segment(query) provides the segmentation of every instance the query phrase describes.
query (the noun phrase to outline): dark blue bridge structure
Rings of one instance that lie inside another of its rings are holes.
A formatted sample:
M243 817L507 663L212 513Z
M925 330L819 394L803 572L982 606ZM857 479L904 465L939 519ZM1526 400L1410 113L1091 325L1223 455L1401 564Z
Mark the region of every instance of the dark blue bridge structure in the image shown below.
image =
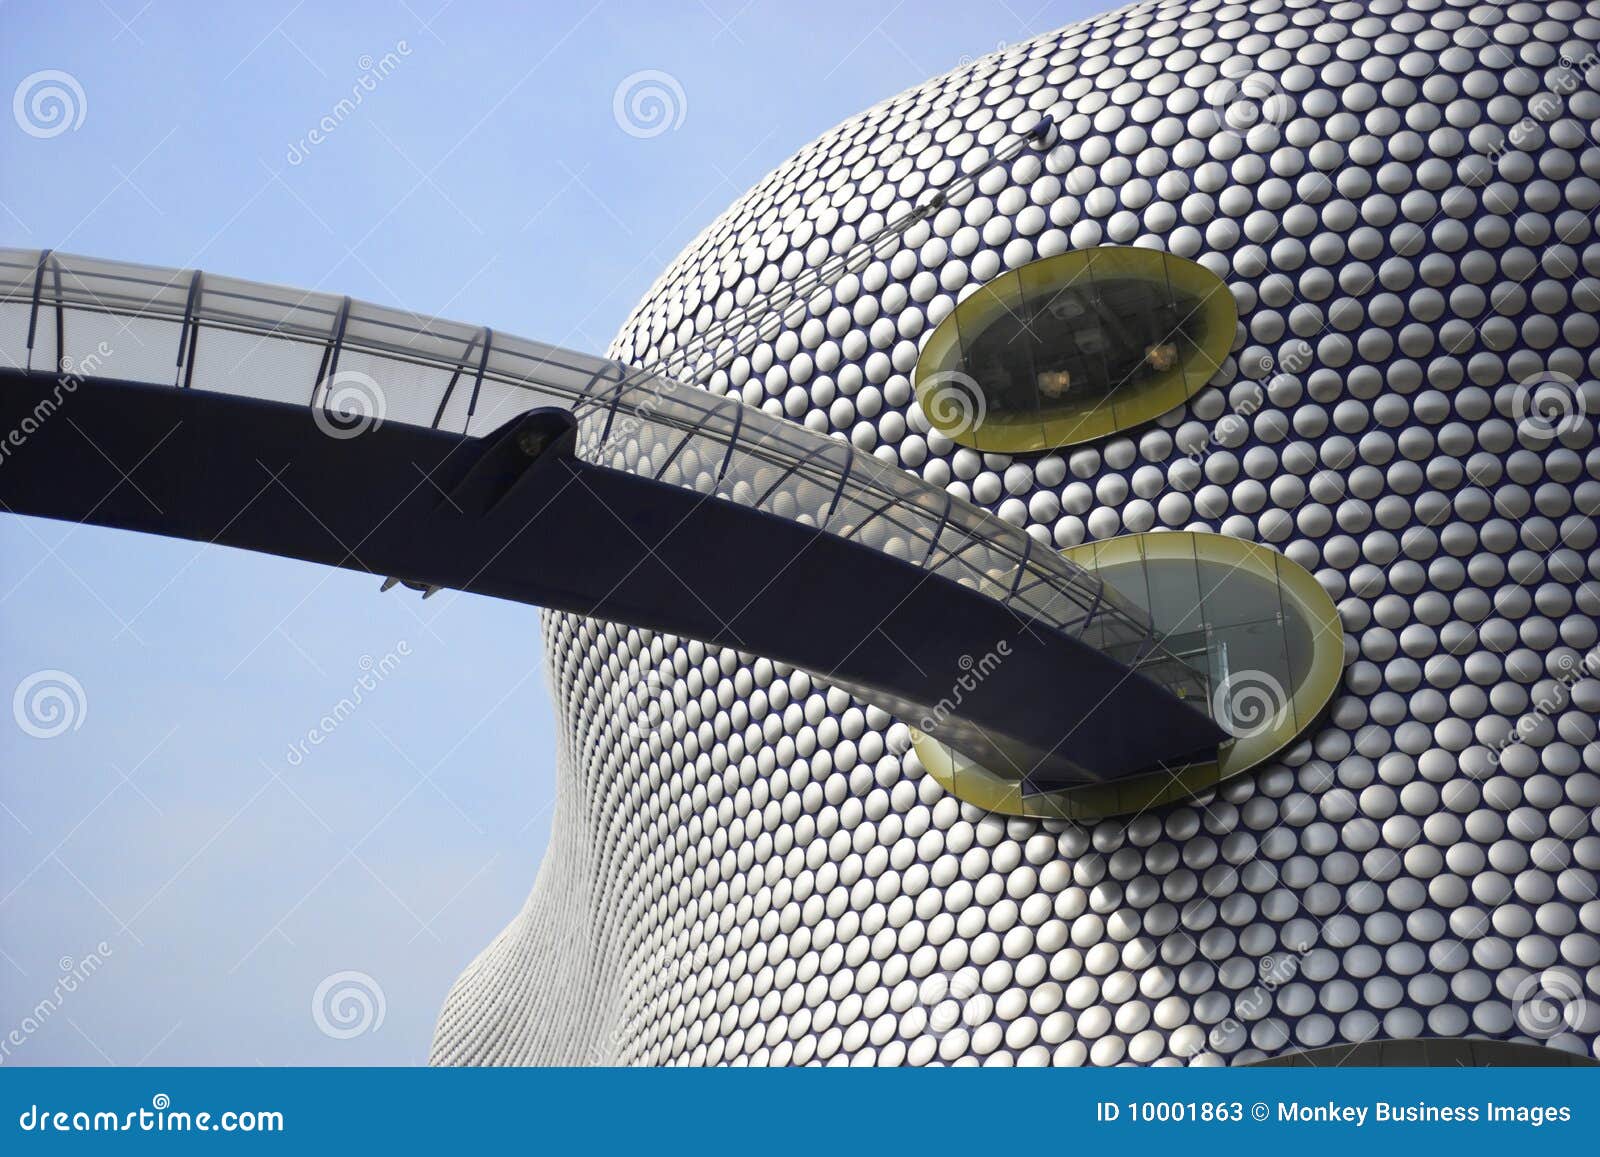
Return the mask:
M34 251L0 250L0 510L251 549L399 580L425 591L447 588L561 610L756 653L806 670L879 706L981 763L1014 770L1026 794L1112 781L1213 753L1227 737L1205 711L1204 682L1161 644L1145 612L1022 531L849 445L668 377L697 373L696 364L645 369L329 295ZM972 675L975 659L998 651L1004 656Z

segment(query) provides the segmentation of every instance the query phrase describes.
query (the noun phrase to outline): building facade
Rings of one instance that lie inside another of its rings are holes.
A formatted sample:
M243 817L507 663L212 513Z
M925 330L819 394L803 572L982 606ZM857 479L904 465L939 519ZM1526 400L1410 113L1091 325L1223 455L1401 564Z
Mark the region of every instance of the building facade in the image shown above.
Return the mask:
M1337 609L1341 669L1329 702L1266 762L1198 790L1073 819L1029 818L958 797L929 767L907 721L769 659L558 612L544 616L544 640L560 725L557 817L527 906L458 979L440 1014L435 1064L1237 1064L1368 1039L1487 1037L1593 1056L1600 1031L1600 652L1599 445L1600 305L1600 3L1169 1L1135 5L1001 50L881 103L801 149L712 223L662 275L615 340L619 360L657 365L736 309L757 305L1050 117L1046 141L991 169L875 257L693 384L790 419L971 500L1055 551L1156 531L1199 531L1267 545L1313 577ZM1061 254L1113 248L1163 251L1221 280L1237 314L1220 366L1178 406L1091 438L1054 435L1012 453L983 446L984 394L955 419L929 412L919 363L940 325L997 279Z

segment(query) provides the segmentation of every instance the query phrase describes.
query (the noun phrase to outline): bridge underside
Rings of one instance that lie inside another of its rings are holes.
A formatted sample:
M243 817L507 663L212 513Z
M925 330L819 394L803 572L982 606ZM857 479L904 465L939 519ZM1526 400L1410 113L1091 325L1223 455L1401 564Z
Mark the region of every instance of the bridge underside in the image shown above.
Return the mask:
M573 418L560 410L532 410L482 438L395 422L382 423L353 437L330 436L311 408L213 392L98 379L75 382L66 392L55 374L0 370L0 426L14 432L0 467L0 500L5 510L231 546L592 616L765 655L847 686L976 759L1014 768L1031 791L1111 780L1216 749L1220 734L1214 722L1103 653L957 583L851 541L777 516L573 457Z

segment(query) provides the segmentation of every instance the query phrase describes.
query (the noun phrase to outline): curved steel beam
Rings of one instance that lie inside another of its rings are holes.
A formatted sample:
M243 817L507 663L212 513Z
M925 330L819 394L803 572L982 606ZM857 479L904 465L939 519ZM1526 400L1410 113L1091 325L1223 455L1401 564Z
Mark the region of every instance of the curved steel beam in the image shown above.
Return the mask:
M592 616L766 655L848 687L975 758L1013 767L1037 787L1111 780L1215 748L1223 735L1211 720L1103 653L965 586L857 542L752 508L575 458L573 415L551 408L528 411L483 438L389 421L353 437L331 437L312 409L235 395L102 379L79 381L65 398L55 374L0 372L0 428L27 432L0 463L0 502L9 511L222 544Z

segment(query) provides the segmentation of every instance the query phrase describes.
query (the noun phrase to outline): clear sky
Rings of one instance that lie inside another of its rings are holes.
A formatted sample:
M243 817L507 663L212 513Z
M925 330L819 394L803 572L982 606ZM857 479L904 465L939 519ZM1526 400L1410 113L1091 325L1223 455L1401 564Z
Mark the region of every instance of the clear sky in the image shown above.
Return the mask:
M518 910L536 874L554 807L554 729L535 609L445 592L426 603L345 571L117 532L0 515L0 698L45 672L66 672L71 726L47 739L0 715L0 1064L412 1064L424 1061L435 1015L451 980ZM665 265L730 202L798 147L853 113L969 59L1099 10L1093 3L1025 0L677 0L502 4L415 0L338 3L13 0L0 6L0 98L24 88L21 113L0 117L0 243L184 267L340 293L598 352ZM671 124L620 123L613 106L623 79L648 70L670 77ZM304 757L289 752L386 655L388 674ZM72 128L28 111L46 69L69 74Z

